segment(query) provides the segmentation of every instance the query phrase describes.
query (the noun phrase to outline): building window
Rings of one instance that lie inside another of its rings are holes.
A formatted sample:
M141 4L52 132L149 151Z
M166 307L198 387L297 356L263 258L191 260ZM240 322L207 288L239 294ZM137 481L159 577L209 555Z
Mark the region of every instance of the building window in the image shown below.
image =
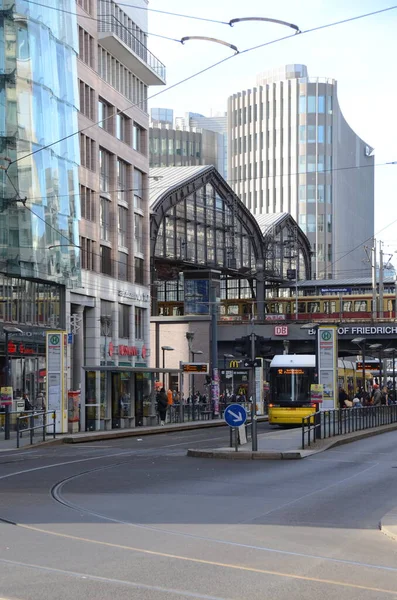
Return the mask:
M122 304L119 304L119 338L130 338L130 306Z
M86 168L92 171L95 171L95 141L91 138L80 133L80 156L81 166Z
M307 233L315 233L316 228L315 215L313 214L307 214Z
M134 170L134 182L133 186L134 190L134 207L143 210L143 173L135 168Z
M318 184L317 189L317 193L318 201L322 203L326 202L325 201L325 188L324 184Z
M85 10L88 14L92 14L92 0L77 0L78 5Z
M325 96L318 96L318 113L325 113Z
M134 274L134 279L135 283L140 285L144 285L144 260L141 258L135 257L134 264L135 271Z
M100 300L100 316L101 332L101 336L106 336L108 337L112 335L112 319L113 303L105 300Z
M327 96L327 112L328 114L332 114L333 112L333 100L332 96Z
M126 201L127 177L128 169L129 165L125 162L119 159L117 161L117 196L119 201Z
M110 241L110 207L111 203L108 199L101 197L100 200L100 231L101 239L105 241Z
M127 247L127 236L128 214L128 209L123 207L118 206L118 245L120 246Z
M305 143L306 141L306 126L304 125L300 125L299 130L299 142L301 143Z
M127 142L127 131L128 127L127 126L129 119L122 114L117 114L116 117L116 137L120 140L124 142Z
M101 191L109 192L110 187L109 185L110 181L110 168L111 154L104 149L100 148L99 153L100 180L100 187Z
M79 58L85 63L92 68L94 68L94 38L87 32L81 27L79 27Z
M299 200L304 201L306 200L306 186L304 185L300 185L299 188Z
M300 214L299 217L299 225L303 232L306 233L306 214Z
M326 201L328 204L332 204L332 186L331 184L327 184L326 189Z
M329 214L327 216L327 232L330 233L332 232L332 216L333 215Z
M323 172L325 168L325 157L323 154L319 154L318 157L318 172Z
M141 153L144 153L144 132L145 130L136 123L134 123L133 128L133 141L132 145L133 149ZM164 153L165 155L166 151L166 149Z
M310 113L316 113L316 96L314 96L310 95L309 97L308 95L308 108L307 112Z
M101 266L101 273L112 276L111 259L111 248L110 248L106 246L101 246L100 248Z
M95 93L94 89L80 80L79 83L80 112L91 120L95 120Z
M84 269L94 271L94 264L95 266L94 257L94 253L95 243L91 240L84 237L80 237L81 259L81 268Z
M307 142L310 143L315 143L316 141L316 129L315 125L308 125L307 130L308 130L307 135Z
M306 112L306 97L305 95L301 95L299 98L299 113L301 114L305 114Z
M319 125L318 128L318 143L324 143L324 129L325 131L324 125Z
M332 144L332 126L330 125L328 126L327 127L327 142L328 144Z
M332 156L328 155L326 157L326 170L329 172L333 171L332 170Z
M138 214L134 214L134 230L135 248L135 252L143 254L143 220L143 216Z
M332 260L332 244L328 244L327 253L327 258L330 263Z
M114 110L113 106L112 106L100 98L98 101L98 125L110 134L113 130L112 125Z
M307 158L307 172L315 172L316 170L316 164L315 155L308 155Z
M128 279L128 254L119 251L118 254L118 279L123 281L127 281Z
M139 307L135 307L135 338L138 340L142 340L144 339L145 331L145 319L146 309L141 308Z
M95 221L96 214L95 207L95 197L96 195L94 191L80 184L80 197L81 213L81 217L87 220L91 221Z
M305 173L306 171L306 155L300 155L299 158L299 173Z
M322 233L323 231L324 233L324 215L319 213L317 221L318 232Z

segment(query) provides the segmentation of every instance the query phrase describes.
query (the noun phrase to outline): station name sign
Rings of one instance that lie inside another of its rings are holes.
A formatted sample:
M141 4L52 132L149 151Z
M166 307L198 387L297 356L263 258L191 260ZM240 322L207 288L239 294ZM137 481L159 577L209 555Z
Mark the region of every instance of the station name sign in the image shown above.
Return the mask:
M363 326L346 326L338 328L338 335L397 335L397 326L387 325L383 325L369 326L365 325Z

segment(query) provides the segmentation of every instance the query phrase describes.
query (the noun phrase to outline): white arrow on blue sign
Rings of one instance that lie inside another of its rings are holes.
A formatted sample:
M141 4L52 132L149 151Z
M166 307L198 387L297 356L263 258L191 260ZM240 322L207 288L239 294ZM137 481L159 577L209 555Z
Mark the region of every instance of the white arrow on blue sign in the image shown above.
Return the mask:
M247 413L244 407L238 404L232 404L227 406L224 412L224 418L226 423L231 427L238 427L242 425L246 422L247 418Z

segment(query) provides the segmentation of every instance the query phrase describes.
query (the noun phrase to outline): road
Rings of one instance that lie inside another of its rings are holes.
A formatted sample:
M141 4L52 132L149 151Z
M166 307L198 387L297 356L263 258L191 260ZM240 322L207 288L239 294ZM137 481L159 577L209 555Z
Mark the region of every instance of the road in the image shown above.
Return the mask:
M0 454L0 598L16 600L73 600L83 598L87 600L176 600L185 599L232 600L259 599L292 600L376 600L397 597L397 543L379 532L378 525L383 515L397 505L397 433L389 433L351 444L299 461L236 461L187 458L187 447L208 447L226 444L227 429L217 429L183 432L78 445L45 447Z

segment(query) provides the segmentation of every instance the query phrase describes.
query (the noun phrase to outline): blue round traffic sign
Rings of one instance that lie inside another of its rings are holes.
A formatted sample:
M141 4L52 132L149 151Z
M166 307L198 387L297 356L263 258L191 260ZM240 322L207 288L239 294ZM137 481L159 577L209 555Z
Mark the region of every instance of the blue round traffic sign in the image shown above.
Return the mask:
M227 406L224 412L224 418L226 423L231 427L237 427L242 425L246 422L247 418L247 413L244 407L239 404L232 404Z

